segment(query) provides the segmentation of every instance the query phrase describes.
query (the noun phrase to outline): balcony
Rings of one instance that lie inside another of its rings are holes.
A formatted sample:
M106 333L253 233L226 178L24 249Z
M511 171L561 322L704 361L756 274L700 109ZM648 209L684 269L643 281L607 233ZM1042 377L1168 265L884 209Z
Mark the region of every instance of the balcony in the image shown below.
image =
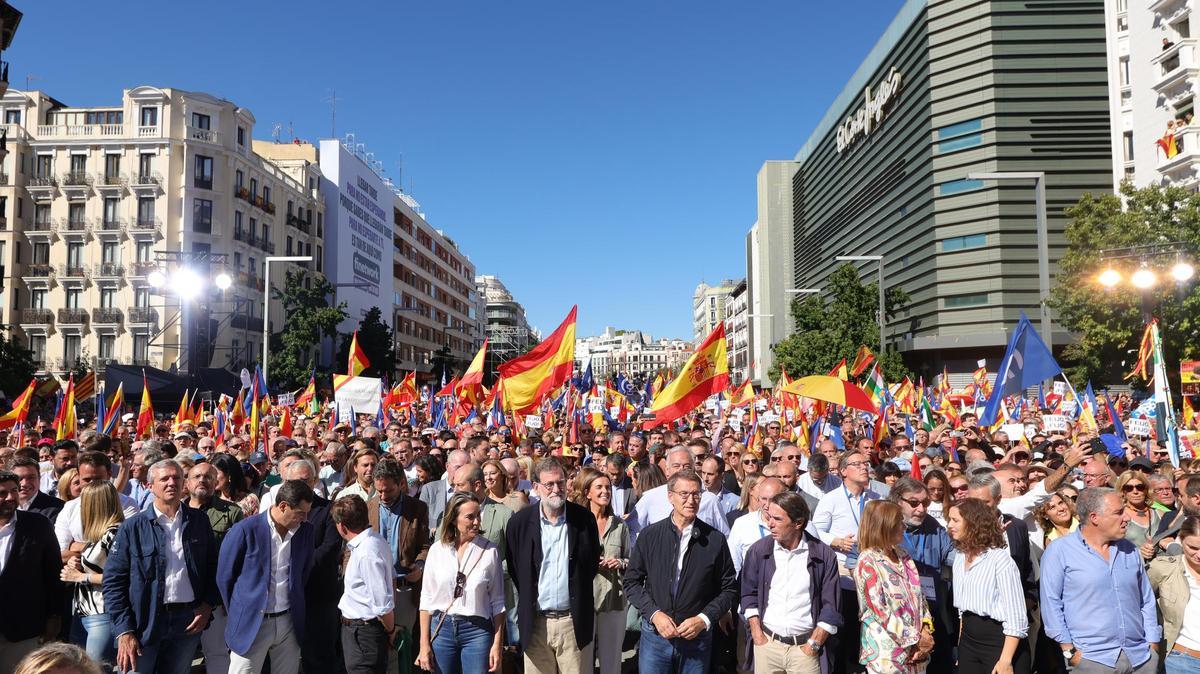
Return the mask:
M1200 175L1198 171L1200 165L1200 126L1186 126L1184 131L1175 133L1175 138L1177 153L1174 157L1167 157L1161 148L1157 148L1157 170L1169 185L1189 186L1195 184Z
M123 313L121 309L115 308L93 308L92 313L92 326L103 325L119 326L122 322L123 318Z
M130 224L128 231L131 237L138 240L153 240L157 239L160 233L161 221L158 217L146 217L140 216Z
M187 138L191 140L196 141L219 145L221 144L220 134L209 129L203 129L192 126L187 126Z
M54 276L54 270L52 265L43 263L36 263L26 265L23 278L30 279L52 279Z
M79 241L85 240L89 229L87 221L82 219L78 220L69 219L59 224L58 229L58 233L64 240Z
M87 309L71 308L60 308L57 312L57 323L59 327L70 326L87 326L89 316Z
M1181 91L1191 91L1191 79L1199 72L1197 61L1197 40L1192 38L1180 40L1170 48L1156 55L1152 60L1152 65L1155 70L1154 90L1170 99L1176 98Z
M234 229L234 239L252 246L256 246L258 241L257 237L249 232L247 229Z
M145 278L151 272L158 268L158 264L153 261L137 261L130 264L128 274L130 278Z
M64 188L73 187L88 187L92 182L92 178L85 172L69 172L62 176L59 185Z
M249 203L253 203L252 196L249 190L243 186L239 186L235 184L234 191L234 196Z
M51 198L58 188L58 182L57 178L51 175L35 175L28 178L26 188L34 200L41 200Z
M148 307L133 307L129 309L128 324L147 325L156 325L158 322L158 314L156 309Z
M56 277L59 283L66 286L81 287L87 283L90 277L89 270L81 264L73 263L65 263L58 266Z
M48 309L34 309L28 308L21 310L20 317L20 321L23 326L49 326L54 324L54 316L52 311Z
M1184 0L1149 0L1147 7L1150 11L1162 17L1173 15L1175 11L1181 6L1186 6L1188 3Z
M238 280L240 285L249 289L256 289L260 291L264 290L264 284L262 278L256 274L251 274L244 272L238 272Z
M263 201L261 207L265 212L269 214L274 215L276 211L275 206L273 202Z
M276 247L274 243L268 240L264 239L260 239L259 243L262 250L270 255L274 255L276 251Z
M160 174L156 173L148 174L135 174L130 181L130 186L134 192L143 193L156 193L161 187L162 179Z
M162 136L161 126L153 125L155 126L139 126L137 129L137 137L142 138L157 138Z
M36 134L39 139L52 138L112 138L124 136L124 124L83 124L81 125L37 125Z
M98 282L108 282L112 283L119 282L124 276L124 266L118 263L108 262L104 262L95 266L92 276Z
M98 373L105 370L108 365L119 364L119 360L113 357L93 356L90 360L90 364L93 370L94 370Z
M289 215L286 219L286 224L306 234L311 233L311 224L295 215Z
M245 314L237 313L232 316L230 320L230 326L235 329L244 330L261 330L262 326L262 321L261 317L250 316Z
M109 241L118 240L124 228L124 221L120 219L107 220L103 218L96 218L91 221L90 227L92 234L99 239Z
M100 192L110 194L119 194L125 190L128 180L126 177L118 174L105 174L101 173L96 175L92 185Z

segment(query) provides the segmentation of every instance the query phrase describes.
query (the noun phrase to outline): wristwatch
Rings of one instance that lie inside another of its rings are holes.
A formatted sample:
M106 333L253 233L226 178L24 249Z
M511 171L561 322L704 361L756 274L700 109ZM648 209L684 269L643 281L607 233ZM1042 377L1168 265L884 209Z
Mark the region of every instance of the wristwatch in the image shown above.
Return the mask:
M1068 663L1073 659L1077 652L1077 649L1073 647L1062 651L1065 661Z
M809 638L806 643L814 652L821 652L822 644L814 639Z

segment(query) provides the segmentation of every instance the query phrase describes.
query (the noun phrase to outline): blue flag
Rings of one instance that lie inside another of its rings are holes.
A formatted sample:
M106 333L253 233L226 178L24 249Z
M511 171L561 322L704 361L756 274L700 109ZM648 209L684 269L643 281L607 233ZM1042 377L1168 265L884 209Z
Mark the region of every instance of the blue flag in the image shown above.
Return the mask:
M998 370L995 384L991 395L979 420L979 424L985 427L994 425L999 415L1001 402L1005 397L1019 394L1027 388L1053 377L1062 372L1049 349L1039 336L1026 315L1022 312L1019 322L1007 347L1006 352Z
M591 359L589 359L587 366L578 379L575 386L576 389L582 391L590 391L594 384L593 373Z
M1114 435L1123 443L1128 442L1128 438L1123 424L1112 403L1110 398L1106 398L1106 407L1114 428Z

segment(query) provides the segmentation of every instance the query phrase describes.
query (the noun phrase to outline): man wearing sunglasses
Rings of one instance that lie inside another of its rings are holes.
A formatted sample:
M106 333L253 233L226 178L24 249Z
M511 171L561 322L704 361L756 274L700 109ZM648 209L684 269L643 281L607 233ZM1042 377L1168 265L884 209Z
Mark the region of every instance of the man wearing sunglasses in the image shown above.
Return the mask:
M944 527L928 514L928 507L931 501L927 488L923 483L910 477L902 477L892 488L887 499L900 506L905 529L902 545L915 562L920 578L921 590L927 601L934 624L934 647L928 669L932 672L953 671L953 648L958 630L957 613L951 601L949 583L944 579L950 576L942 572L951 568L955 552L950 538Z

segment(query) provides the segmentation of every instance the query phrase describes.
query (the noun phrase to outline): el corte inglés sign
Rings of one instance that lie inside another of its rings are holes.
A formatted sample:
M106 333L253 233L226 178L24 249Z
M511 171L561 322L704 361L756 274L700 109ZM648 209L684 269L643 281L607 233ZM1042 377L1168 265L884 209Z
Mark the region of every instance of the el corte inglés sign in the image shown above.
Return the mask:
M873 89L869 86L864 90L862 107L847 117L837 128L837 152L841 153L859 140L871 134L879 123L893 99L898 96L902 79L897 69L893 67L888 75Z

